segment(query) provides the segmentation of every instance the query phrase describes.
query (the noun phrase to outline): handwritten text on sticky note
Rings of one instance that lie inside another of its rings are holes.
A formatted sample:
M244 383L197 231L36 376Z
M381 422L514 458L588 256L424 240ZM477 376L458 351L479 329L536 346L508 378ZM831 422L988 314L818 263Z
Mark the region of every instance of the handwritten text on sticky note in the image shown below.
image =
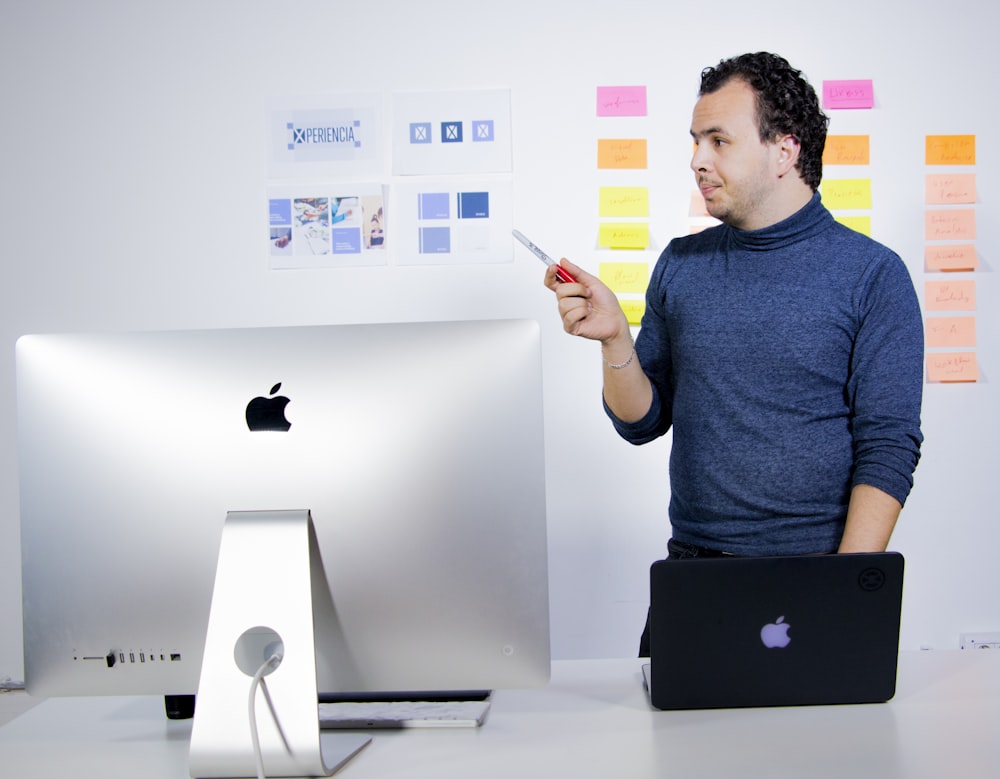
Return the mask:
M870 165L870 141L868 135L829 135L825 144L822 161L824 165Z
M601 262L599 268L599 277L611 290L617 293L644 293L648 285L649 272L647 263L626 262L622 263L613 263Z
M825 179L821 186L822 201L829 210L845 210L872 209L871 179Z
M931 272L970 271L978 269L978 259L975 244L951 244L949 245L935 245L925 247L925 260L926 270Z
M601 117L622 116L647 116L647 99L645 86L598 86L597 91L597 115Z
M976 203L976 174L969 173L967 174L928 174L925 179L925 203L931 205L970 204Z
M598 169L645 169L647 165L647 141L643 139L598 139Z
M974 165L976 161L976 135L927 135L925 142L925 164L930 165Z
M976 293L975 282L971 280L939 280L925 281L925 292L924 301L926 310L935 312L946 311L973 311L976 307Z
M928 353L926 357L928 380L932 382L977 382L979 378L978 365L975 352L953 352L951 353Z
M634 222L614 223L601 223L599 230L599 244L600 248L617 249L646 249L649 245L649 228L647 223Z
M604 217L645 217L649 215L649 208L648 189L644 187L599 187L599 216Z
M925 321L925 343L928 348L941 348L972 347L976 346L976 321L974 316L947 316L943 317L927 317Z
M971 241L976 239L976 209L933 209L925 211L925 238L929 241L941 240L950 241Z
M874 104L873 80L832 80L823 82L823 107L829 109L872 109Z

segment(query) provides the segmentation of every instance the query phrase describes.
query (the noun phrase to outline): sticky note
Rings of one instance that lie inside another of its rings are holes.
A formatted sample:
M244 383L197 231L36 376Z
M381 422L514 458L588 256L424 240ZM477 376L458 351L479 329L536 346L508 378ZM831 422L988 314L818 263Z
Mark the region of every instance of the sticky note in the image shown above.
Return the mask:
M649 273L648 263L622 262L611 263L602 261L599 266L599 277L614 293L644 293L648 285Z
M830 210L848 210L871 209L872 205L871 188L871 179L824 179L821 185L821 195L823 204Z
M865 235L871 237L872 233L871 224L871 218L868 216L854 216L836 215L835 220L855 231Z
M964 174L927 174L925 180L925 204L932 205L971 204L976 203L976 176L972 173Z
M978 269L978 256L974 244L955 244L951 245L925 246L925 262L926 270L934 272L969 271Z
M925 343L928 348L941 348L972 347L976 346L976 321L974 316L945 316L941 317L927 317L925 321Z
M925 212L925 238L929 241L971 241L976 239L976 209L932 209Z
M979 378L978 364L975 352L954 352L952 353L930 353L926 355L927 374L929 382L977 382Z
M649 217L649 210L648 189L644 187L599 187L599 216L604 217Z
M822 161L824 165L870 165L870 140L868 135L828 135L824 149Z
M644 300L631 300L628 299L619 301L621 307L626 316L627 320L630 325L637 326L641 324L642 316L644 315L646 306Z
M694 217L706 217L710 216L703 196L699 190L693 190L691 195L689 209L689 216Z
M827 109L870 109L874 107L873 80L832 80L823 82L823 107Z
M649 229L647 223L612 223L601 223L599 230L599 244L600 248L621 249L646 249L649 244Z
M598 86L597 91L597 115L601 117L624 116L647 116L647 99L645 86Z
M598 139L598 169L645 169L647 165L647 141L643 139Z
M925 161L927 165L974 165L976 161L976 140L975 135L927 135L925 143Z
M937 312L942 311L973 311L976 307L976 291L975 282L971 280L945 280L925 281L924 310Z

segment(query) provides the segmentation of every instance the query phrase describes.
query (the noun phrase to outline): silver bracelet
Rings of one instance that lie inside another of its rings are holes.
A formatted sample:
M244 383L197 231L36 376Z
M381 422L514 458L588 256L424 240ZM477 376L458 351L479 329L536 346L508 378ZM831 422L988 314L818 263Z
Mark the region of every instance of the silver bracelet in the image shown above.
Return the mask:
M629 366L633 361L636 355L636 352L634 346L633 347L630 354L626 361L616 364L604 359L604 363L610 368L616 370L620 370Z

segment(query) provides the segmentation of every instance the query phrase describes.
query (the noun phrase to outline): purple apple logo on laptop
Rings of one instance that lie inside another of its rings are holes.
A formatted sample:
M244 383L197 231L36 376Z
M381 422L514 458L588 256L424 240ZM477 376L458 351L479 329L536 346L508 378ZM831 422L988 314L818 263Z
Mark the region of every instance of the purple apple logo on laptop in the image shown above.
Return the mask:
M272 387L268 397L259 396L252 399L248 404L245 412L246 420L249 430L254 432L263 431L272 431L285 432L290 429L291 424L285 416L285 409L290 401L289 397L276 395L281 386L280 382Z
M784 648L790 643L791 639L788 633L791 626L784 621L784 616L780 616L775 622L764 625L760 632L760 638L765 647L770 648Z

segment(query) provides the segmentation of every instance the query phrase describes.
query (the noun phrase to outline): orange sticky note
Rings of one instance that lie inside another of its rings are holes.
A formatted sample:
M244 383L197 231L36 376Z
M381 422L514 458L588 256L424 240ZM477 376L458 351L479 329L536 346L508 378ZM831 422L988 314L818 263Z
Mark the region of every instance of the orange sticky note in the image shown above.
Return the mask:
M924 310L931 311L973 311L976 307L976 295L975 282L970 280L945 280L925 281Z
M975 352L953 352L951 353L930 353L926 355L927 374L929 382L977 382L979 378L978 365Z
M976 175L971 174L927 174L925 181L925 204L932 205L974 204L976 200Z
M975 316L955 316L953 317L928 317L925 321L925 343L928 348L943 348L972 347L976 346Z
M974 244L955 244L953 245L938 245L925 247L925 261L926 269L933 272L966 271L976 270L978 266L978 256Z
M941 240L950 241L970 241L976 239L976 210L968 209L934 209L925 211L925 238L929 241Z
M870 165L870 144L868 135L829 135L826 140L822 161L824 165Z
M976 163L975 135L927 135L925 145L925 160L927 165L972 165Z
M647 165L647 141L643 139L598 139L598 169L645 169Z

